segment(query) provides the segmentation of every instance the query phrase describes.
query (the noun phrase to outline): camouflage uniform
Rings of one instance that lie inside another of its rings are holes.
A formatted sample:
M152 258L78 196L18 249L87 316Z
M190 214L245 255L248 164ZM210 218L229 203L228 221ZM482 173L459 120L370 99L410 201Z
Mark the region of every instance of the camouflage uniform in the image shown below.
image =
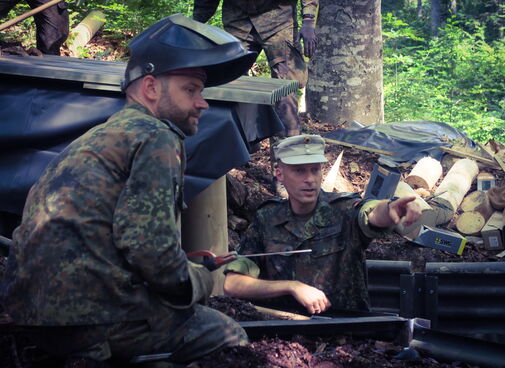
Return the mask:
M60 48L67 38L69 34L69 22L68 5L63 1L50 7L34 15L37 30L36 34L37 42L37 47L43 54L49 54L60 55ZM0 0L0 18L6 16L11 9L20 1L18 0ZM49 0L27 0L27 2L32 9L40 6L49 2Z
M238 254L245 254L302 249L312 249L312 253L284 256L280 255L257 258L241 258L227 265L225 272L233 271L257 278L271 280L297 280L323 290L335 309L369 310L369 299L367 289L365 267L365 250L372 238L382 235L385 229L373 229L368 223L368 214L379 201L363 201L358 194L344 193L326 193L321 191L314 213L306 222L297 218L290 209L288 200L267 201L258 212L238 248ZM288 308L300 305L290 295L268 301L270 305Z
M223 0L222 17L224 29L236 37L251 50L259 52L264 49L271 69L272 77L276 78L297 80L303 89L307 81L307 67L301 52L301 46L296 36L298 26L296 18L296 9L298 0L285 0L281 1L269 0ZM300 126L300 120L298 116L298 101L295 93L282 98L277 107L277 111L286 128L286 134L290 136L298 133ZM194 19L206 22L214 13L220 0L194 0ZM319 0L301 0L302 14L311 16L315 16Z
M114 352L125 358L133 354L145 354L157 351L181 351L189 354L175 359L193 360L221 346L238 344L246 341L245 333L236 323L216 311L196 304L208 297L212 288L212 276L205 267L189 262L180 245L180 234L176 223L183 205L182 191L185 157L182 132L169 122L156 119L142 105L130 104L114 115L105 123L95 127L68 146L47 168L40 180L31 188L26 202L21 225L15 230L3 287L7 311L18 325L33 326L47 326L38 329L48 344L47 350L56 347L61 354L76 353L104 361ZM49 336L61 342L60 346L51 342Z

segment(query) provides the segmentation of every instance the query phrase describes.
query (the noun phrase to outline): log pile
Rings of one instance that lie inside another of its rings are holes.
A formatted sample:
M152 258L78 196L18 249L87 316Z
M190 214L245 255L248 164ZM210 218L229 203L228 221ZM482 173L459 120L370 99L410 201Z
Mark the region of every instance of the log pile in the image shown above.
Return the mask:
M404 181L400 182L394 196L416 195L416 202L420 205L423 214L419 220L407 228L400 226L395 231L409 239L415 239L423 224L432 227L439 225L453 226L460 234L467 236L481 236L481 231L493 216L493 228L496 228L496 218L505 218L505 187L494 186L494 177L487 172L494 170L505 170L504 160L505 156L505 148L497 142L491 141L486 145L479 144L480 151L458 147L447 148L441 147L447 153L441 163L428 156L420 160L405 177ZM472 190L477 177L489 179L485 186L479 182L478 188L486 186L486 190ZM503 211L503 216L499 217L493 214L497 211ZM447 172L440 183L436 185L442 176L443 171ZM499 224L497 228L502 229L503 224ZM485 242L488 238L482 234Z

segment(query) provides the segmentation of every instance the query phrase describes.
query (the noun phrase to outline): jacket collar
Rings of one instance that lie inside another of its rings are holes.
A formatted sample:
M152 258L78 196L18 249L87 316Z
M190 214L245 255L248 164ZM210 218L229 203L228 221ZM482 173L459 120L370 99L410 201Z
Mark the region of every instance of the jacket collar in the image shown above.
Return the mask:
M312 216L307 222L307 224L311 224L319 227L323 227L327 226L331 224L331 220L332 209L329 203L328 193L321 190L319 194L315 209ZM286 200L283 205L278 207L278 209L272 221L273 225L276 226L288 223L292 223L296 221L296 217L291 208L289 204L289 200Z

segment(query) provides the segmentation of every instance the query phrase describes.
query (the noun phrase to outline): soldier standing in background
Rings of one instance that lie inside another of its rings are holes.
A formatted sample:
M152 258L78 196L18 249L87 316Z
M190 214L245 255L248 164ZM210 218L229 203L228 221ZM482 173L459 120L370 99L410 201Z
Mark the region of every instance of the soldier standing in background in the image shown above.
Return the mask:
M297 21L297 0L223 0L222 17L224 29L239 39L250 50L259 52L264 49L271 71L272 77L276 78L297 80L301 88L305 87L307 80L307 67L301 52L300 40L303 39L303 49L305 56L310 58L314 54L317 40L314 28L314 20L319 0L301 0L302 25L299 31ZM288 96L283 97L276 107L278 115L284 124L286 137L300 134L300 120L298 114L298 102L297 97L294 93ZM210 19L218 7L220 0L195 0L193 18L204 23Z
M4 280L0 287L3 307L17 325L26 326L38 347L52 354L67 357L67 367L101 367L111 356L126 364L133 356L170 352L172 362L187 363L222 347L247 343L245 331L235 322L220 312L199 304L209 297L213 285L211 273L205 266L190 262L181 248L180 232L177 224L183 205L183 177L185 165L183 137L197 133L199 113L209 107L201 94L204 87L226 83L247 72L257 55L245 50L238 41L225 32L202 24L181 15L174 15L158 22L136 37L130 44L131 56L126 68L123 86L128 101L124 108L74 141L51 162L42 176L30 190L23 213L21 225L14 231Z
M34 15L36 27L36 43L37 47L43 54L60 55L60 48L67 38L69 34L69 16L66 2L62 1ZM6 16L11 9L20 1L18 0L0 0L0 19ZM30 7L33 9L42 5L51 0L26 0Z

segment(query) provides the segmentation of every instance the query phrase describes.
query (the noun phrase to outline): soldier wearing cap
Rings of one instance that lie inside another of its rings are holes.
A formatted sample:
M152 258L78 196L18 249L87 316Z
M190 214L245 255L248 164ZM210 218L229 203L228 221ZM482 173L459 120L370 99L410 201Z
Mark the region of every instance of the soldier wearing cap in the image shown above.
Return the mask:
M126 68L123 86L127 97L127 105L102 124L95 127L73 142L51 162L39 180L31 189L25 205L21 225L15 230L2 290L4 307L17 325L27 326L37 345L48 352L69 358L67 366L102 366L112 357L127 363L133 356L170 352L172 362L187 363L222 347L247 343L246 333L237 323L215 310L200 305L212 291L212 276L205 267L188 261L182 248L177 221L183 206L184 136L197 133L199 114L209 106L202 96L203 87L225 83L242 75L252 64L256 55L243 49L240 42L225 32L175 14L158 22L130 42L131 57Z
M369 303L365 272L365 249L372 239L381 235L401 220L406 224L415 221L420 215L420 209L413 201L416 197L405 197L392 202L375 200L365 201L358 194L348 193L327 193L321 190L322 175L321 166L327 161L324 155L325 140L317 135L301 135L282 139L274 149L277 161L276 176L285 187L289 196L288 200L271 199L260 207L237 249L239 254L246 254L311 249L310 253L270 256L258 258L241 258L227 265L224 286L225 293L231 296L253 300L271 307L289 309L303 309L312 314L320 313L331 308L357 310L369 310Z

